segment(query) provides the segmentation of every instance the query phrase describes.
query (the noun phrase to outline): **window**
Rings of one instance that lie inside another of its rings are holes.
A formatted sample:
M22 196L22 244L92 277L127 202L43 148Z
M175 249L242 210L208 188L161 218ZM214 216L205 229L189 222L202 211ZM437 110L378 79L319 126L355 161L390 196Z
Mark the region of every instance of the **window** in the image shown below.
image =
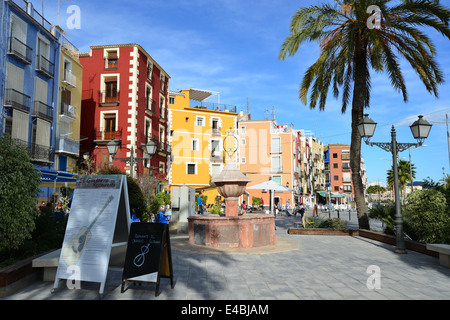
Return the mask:
M241 145L246 145L246 140L247 139L243 138L241 140Z
M246 164L246 157L242 157L241 159L241 163L244 164Z
M272 138L271 154L272 153L281 153L281 138L279 137L275 138Z
M115 139L116 127L116 115L114 114L105 114L104 117L104 140L108 140Z
M117 69L118 57L117 51L113 50L115 51L108 51L107 54L107 69Z
M192 151L198 151L199 149L199 140L197 139L192 139Z
M246 126L242 126L241 129L241 134L245 134L246 132Z
M175 103L175 98L173 97L169 97L169 103L170 105L174 105Z
M220 144L221 140L211 140L211 145L212 157L220 157L220 152L221 152L220 148Z
M333 158L338 158L338 154L337 153L333 153Z
M146 119L145 126L145 142L148 143L149 143L152 137L152 123L150 119Z
M272 157L271 172L274 173L281 173L282 171L281 160L281 156L274 156Z
M152 81L153 65L149 60L147 63L147 79L150 81Z
M339 181L339 176L335 175L334 177L334 181Z
M211 166L211 176L213 179L220 175L220 174L222 171L222 165L220 164L214 164L214 162Z
M197 173L197 164L195 163L187 163L186 167L186 171L187 175L196 175Z
M146 96L145 94L146 102L146 109L151 111L154 112L153 105L152 92L152 88L151 86L147 84L146 87Z
M105 102L116 102L117 100L117 92L118 94L117 85L117 78L106 78L105 81Z
M16 16L12 14L11 17L11 32L10 45L9 52L14 54L29 64L31 63L32 55L32 49L27 46L27 23L22 20Z
M338 169L338 163L334 163L333 166L334 169Z
M165 76L163 75L162 74L160 78L161 84L161 91L164 92L165 90Z
M199 116L196 117L196 122L197 126L205 126L205 117Z
M282 177L280 176L274 176L273 175L272 180L277 183L282 184Z
M212 133L215 134L220 134L219 123L220 120L216 118L212 118Z
M334 189L335 192L339 192L339 186L335 186Z

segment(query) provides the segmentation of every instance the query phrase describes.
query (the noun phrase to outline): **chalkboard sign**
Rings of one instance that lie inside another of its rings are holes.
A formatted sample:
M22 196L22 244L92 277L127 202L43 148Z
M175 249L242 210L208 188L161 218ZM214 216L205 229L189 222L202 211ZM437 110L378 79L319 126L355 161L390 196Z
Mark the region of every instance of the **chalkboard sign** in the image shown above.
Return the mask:
M121 293L125 292L124 291L125 282L146 283L156 283L156 288L155 295L158 296L160 278L170 278L172 289L173 287L173 273L169 232L168 228L168 224L146 223L132 223L128 243L127 251L123 273Z

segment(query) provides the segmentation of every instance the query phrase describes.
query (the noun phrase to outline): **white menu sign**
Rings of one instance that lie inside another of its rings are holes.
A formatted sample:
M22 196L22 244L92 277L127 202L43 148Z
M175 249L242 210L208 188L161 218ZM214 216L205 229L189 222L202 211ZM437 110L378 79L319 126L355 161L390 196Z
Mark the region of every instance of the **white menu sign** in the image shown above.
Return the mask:
M130 225L130 218L126 177L122 175L99 175L95 176L82 176L77 182L73 197L72 204L58 266L54 287L56 290L60 279L73 279L74 269L79 271L77 281L101 282L100 294L103 294L113 242L116 238L124 238L128 236ZM121 232L127 235L117 236L117 227L120 227ZM117 226L117 221L123 226Z

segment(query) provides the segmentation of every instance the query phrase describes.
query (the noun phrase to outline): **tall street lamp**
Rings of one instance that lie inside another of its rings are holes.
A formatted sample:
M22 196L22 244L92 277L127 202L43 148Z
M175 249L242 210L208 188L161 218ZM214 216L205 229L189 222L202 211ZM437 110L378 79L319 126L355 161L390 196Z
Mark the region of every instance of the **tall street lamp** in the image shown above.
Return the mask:
M134 148L132 145L130 154L131 154L129 158L114 158L117 153L119 145L119 143L113 140L111 140L107 145L109 155L110 155L112 159L118 160L130 165L130 174L131 178L133 178L134 172L134 165L135 165L145 160L145 158L139 158L135 157L134 152ZM156 150L156 143L154 141L150 141L146 144L141 144L141 148L145 150L150 157L151 157L155 154Z
M396 131L394 126L392 126L391 135L391 142L382 143L370 142L370 139L374 134L377 124L365 114L365 117L358 126L359 133L364 139L366 144L372 147L375 146L379 147L384 150L392 153L393 160L394 187L396 210L395 222L396 232L396 246L395 253L406 253L403 230L403 223L400 200L398 174L398 153L414 147L419 147L423 145L425 139L427 139L432 126L429 122L423 119L423 116L419 116L419 119L410 126L410 128L414 137L419 143L398 143L396 139Z

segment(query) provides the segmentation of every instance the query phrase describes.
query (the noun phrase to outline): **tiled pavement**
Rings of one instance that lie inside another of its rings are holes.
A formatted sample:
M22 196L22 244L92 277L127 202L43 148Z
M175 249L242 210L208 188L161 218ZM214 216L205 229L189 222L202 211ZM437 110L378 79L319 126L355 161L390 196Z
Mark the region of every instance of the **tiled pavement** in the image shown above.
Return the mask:
M294 221L299 221L298 217L278 217L276 221L277 227L277 247L269 249L254 249L245 251L233 250L214 250L188 246L186 236L171 236L175 288L171 289L169 279L161 279L160 295L156 298L154 284L130 285L125 292L121 293L121 270L109 271L103 300L292 300L396 300L417 299L450 300L450 270L440 266L437 258L410 251L404 255L395 254L392 246L360 237L338 236L315 236L287 235L287 228L292 227ZM52 283L37 282L5 300L87 300L98 299L99 284L82 283L82 290L70 291L66 287L62 280L56 293L51 293ZM367 269L372 266L379 268L379 276L380 289L370 289L367 284L369 277L375 275Z

